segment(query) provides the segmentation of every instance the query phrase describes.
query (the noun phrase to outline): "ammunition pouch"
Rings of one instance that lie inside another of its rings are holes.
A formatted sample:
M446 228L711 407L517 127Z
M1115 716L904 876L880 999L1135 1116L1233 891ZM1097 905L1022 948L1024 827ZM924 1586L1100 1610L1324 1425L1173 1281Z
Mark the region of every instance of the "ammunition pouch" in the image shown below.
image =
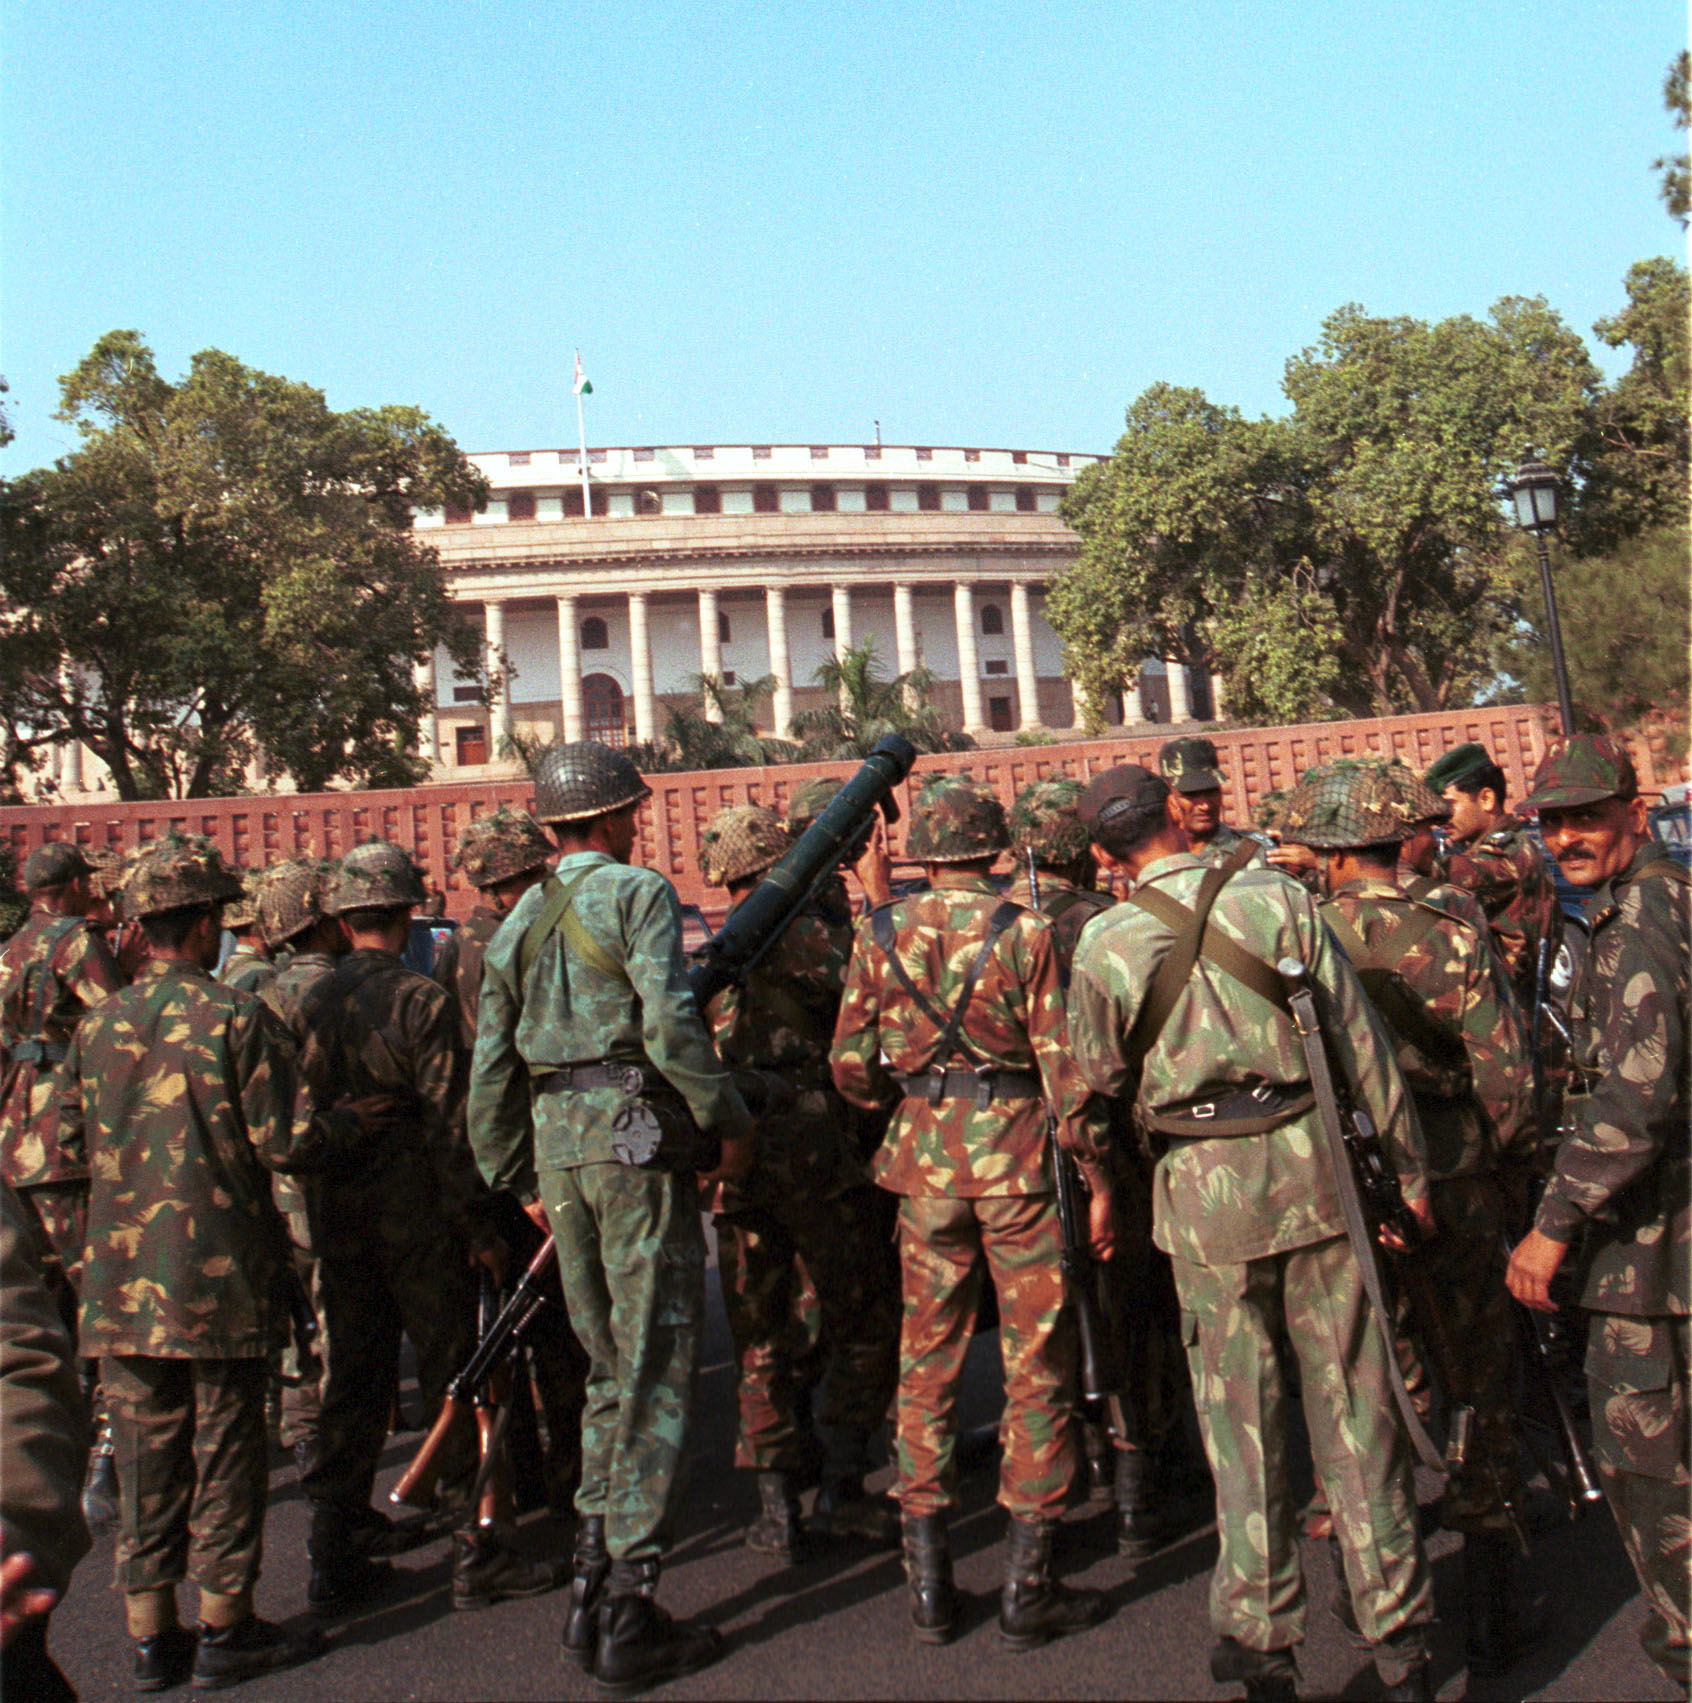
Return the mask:
M1316 1101L1309 1083L1286 1086L1267 1084L1160 1112L1140 1110L1141 1127L1176 1142L1262 1135L1310 1111Z

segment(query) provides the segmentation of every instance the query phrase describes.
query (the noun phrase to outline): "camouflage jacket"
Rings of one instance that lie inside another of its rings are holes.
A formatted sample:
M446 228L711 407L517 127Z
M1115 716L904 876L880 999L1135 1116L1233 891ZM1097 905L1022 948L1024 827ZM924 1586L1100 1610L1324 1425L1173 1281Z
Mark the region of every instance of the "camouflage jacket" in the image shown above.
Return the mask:
M476 1037L478 1004L486 949L504 919L490 907L478 905L467 920L449 935L434 964L432 979L453 997L459 1011L462 1037L467 1051L473 1049Z
M1141 1081L1133 1081L1127 1042L1158 965L1174 939L1167 925L1126 902L1086 930L1077 955L1069 995L1070 1042L1082 1076L1098 1093L1136 1099L1143 1108L1165 1113L1262 1085L1293 1088L1308 1081L1304 1053L1291 1020L1202 956L1145 1060ZM1174 1142L1159 1160L1154 1180L1154 1235L1158 1246L1177 1257L1212 1265L1240 1262L1289 1250L1343 1233L1343 1221L1313 1109L1259 1136ZM1271 869L1251 867L1232 877L1216 899L1209 922L1269 966L1290 955L1305 964L1318 991L1336 1074L1376 1124L1408 1198L1426 1197L1427 1185L1424 1143L1389 1044L1351 968L1302 886ZM1136 890L1152 883L1189 907L1208 868L1201 859L1182 853L1156 862L1143 872Z
M1692 894L1659 847L1647 843L1627 870L1587 900L1592 942L1570 1003L1577 1064L1590 1090L1566 1099L1565 1136L1537 1213L1536 1228L1556 1241L1571 1242L1584 1224L1591 1225L1591 1260L1581 1304L1598 1311L1633 1314L1688 1313L1692 1172L1689 1153L1688 991Z
M1325 917L1342 919L1341 946L1350 930L1371 953L1419 910L1433 913L1433 924L1386 966L1411 997L1411 1006L1429 1026L1420 1038L1395 1028L1390 1010L1378 1009L1395 1043L1397 1064L1413 1095L1427 1146L1430 1181L1491 1171L1504 1150L1524 1151L1534 1140L1532 1078L1523 1019L1479 907L1461 890L1443 886L1414 901L1391 881L1368 879L1341 886L1323 908ZM1367 990L1374 972L1361 973Z
M1040 903L1035 905L1027 868L1022 864L1005 896L1015 902L1046 916L1053 926L1053 941L1063 974L1067 978L1082 931L1091 919L1118 903L1111 893L1090 889L1082 889L1045 871L1039 873Z
M267 955L248 946L238 944L229 954L218 972L217 979L224 984L246 992L258 993L277 973L277 967Z
M284 1025L301 1054L306 1050L309 1038L305 1003L312 987L334 972L335 960L324 953L294 953L258 991L260 997ZM309 1246L309 1232L301 1239L306 1226L300 1215L305 1212L309 1180L278 1172L273 1179L273 1193L279 1209L288 1214L296 1242Z
M87 1179L87 1170L62 1154L56 1137L55 1067L84 1013L122 988L122 977L104 939L80 918L68 918L36 905L22 928L0 949L0 1043L6 1050L0 1062L0 1174L16 1188ZM45 1043L44 1058L17 1057L18 1043Z
M972 1197L1045 1193L1052 1187L1046 1151L1046 1104L1056 1111L1059 1142L1097 1176L1105 1156L1084 1107L1088 1095L1069 1062L1060 968L1049 922L1024 908L994 942L969 1005L961 1031L969 1046L1002 1069L1039 1073L1045 1093L975 1103L972 1098L905 1098L892 1073L918 1074L934 1063L941 1032L904 989L873 936L874 917L859 922L831 1055L834 1080L846 1099L867 1110L898 1103L888 1132L872 1163L880 1186L900 1195ZM898 957L912 983L949 1016L1002 898L985 879L943 872L935 889L894 902L889 908ZM948 1062L967 1068L961 1052Z
M69 1156L91 1168L86 1260L80 1292L80 1341L85 1354L244 1359L267 1353L275 1324L273 1290L286 1243L265 1170L316 1170L359 1145L364 1138L344 1114L316 1116L289 1037L263 1001L218 983L190 965L154 960L132 984L96 1008L79 1026L59 1075L59 1140Z
M1520 820L1513 818L1497 829L1444 855L1437 872L1439 880L1470 892L1482 907L1523 1012L1532 1010L1540 940L1548 939L1553 960L1563 937L1563 918L1549 862Z
M302 996L306 1037L301 1056L307 1079L321 1106L374 1093L396 1095L407 1113L406 1134L380 1142L354 1176L333 1176L312 1187L323 1197L313 1228L320 1253L352 1252L369 1233L373 1213L403 1238L409 1227L438 1224L442 1215L473 1248L495 1242L494 1207L465 1138L465 1104L469 1059L460 1037L457 1007L441 988L387 951L364 949L347 954Z
M728 1068L765 1070L783 1077L799 1098L794 1109L759 1120L757 1161L751 1175L737 1183L719 1185L712 1207L720 1212L791 1197L828 1198L867 1181L864 1169L853 1152L850 1136L854 1112L841 1101L830 1074L829 1055L852 945L851 919L826 904L814 903L796 919L741 986L728 986L710 1002L705 1016L719 1056Z
M1216 865L1228 858L1241 844L1252 843L1257 848L1246 867L1265 867L1268 852L1273 848L1273 841L1266 836L1251 830L1239 830L1223 822L1209 841L1193 848L1193 855L1208 865Z
M486 950L469 1104L471 1141L483 1173L495 1186L510 1186L526 1204L539 1198L535 1170L613 1162L612 1121L626 1099L620 1088L602 1087L537 1093L531 1106L530 1077L562 1065L645 1058L686 1101L697 1124L728 1139L752 1134L751 1116L714 1051L688 983L682 951L683 919L674 889L658 871L618 863L602 852L580 852L561 858L556 871L561 882L590 867L571 911L596 946L620 967L615 975L597 969L570 951L562 929L555 929L535 955L523 987L517 987L518 958L524 936L550 897L551 885L543 881L523 895Z

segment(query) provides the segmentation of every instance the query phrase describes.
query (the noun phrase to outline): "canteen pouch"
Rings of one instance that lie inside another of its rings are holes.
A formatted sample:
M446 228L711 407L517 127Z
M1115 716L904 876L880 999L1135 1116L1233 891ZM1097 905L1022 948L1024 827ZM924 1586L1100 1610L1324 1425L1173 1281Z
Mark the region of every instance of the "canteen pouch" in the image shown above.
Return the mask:
M660 1170L677 1173L697 1173L713 1171L721 1159L721 1139L699 1127L680 1096L658 1093L630 1097L616 1110L612 1122L612 1153L617 1162L632 1168Z

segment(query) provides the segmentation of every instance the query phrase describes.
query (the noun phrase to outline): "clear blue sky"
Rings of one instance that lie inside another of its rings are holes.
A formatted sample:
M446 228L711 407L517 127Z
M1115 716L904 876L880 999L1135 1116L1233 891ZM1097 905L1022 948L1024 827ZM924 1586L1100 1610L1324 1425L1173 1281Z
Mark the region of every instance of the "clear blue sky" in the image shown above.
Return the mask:
M1543 293L1581 333L1618 305L1628 264L1684 245L1659 203L1649 161L1676 145L1659 86L1686 33L1681 0L1551 6L1519 0L946 4L362 3L358 0L10 0L3 18L3 343L20 470L71 448L73 434L52 419L58 380L106 329L139 327L171 377L203 346L325 389L332 406L421 403L470 450L574 443L570 353L578 344L594 385L588 436L597 443L867 440L878 417L887 441L1108 449L1130 399L1157 379L1193 384L1252 413L1279 411L1281 368L1340 303L1431 318L1484 311L1501 295Z

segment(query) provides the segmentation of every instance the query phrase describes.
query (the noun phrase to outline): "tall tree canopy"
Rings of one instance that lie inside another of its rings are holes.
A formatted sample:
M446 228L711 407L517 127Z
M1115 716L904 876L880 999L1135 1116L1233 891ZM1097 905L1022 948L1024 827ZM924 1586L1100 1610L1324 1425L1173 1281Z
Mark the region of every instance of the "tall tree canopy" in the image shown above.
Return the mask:
M56 464L7 483L0 495L0 725L8 774L43 745L76 738L104 760L122 797L199 796L235 790L255 753L309 791L338 778L371 785L409 784L428 772L414 746L423 705L412 667L443 643L465 676L481 672L480 637L454 618L436 553L411 531L414 506L486 503L486 484L440 427L411 406L332 412L319 390L250 368L216 349L200 352L177 384L164 379L138 332L112 331L63 382L59 417L77 426L82 446Z

